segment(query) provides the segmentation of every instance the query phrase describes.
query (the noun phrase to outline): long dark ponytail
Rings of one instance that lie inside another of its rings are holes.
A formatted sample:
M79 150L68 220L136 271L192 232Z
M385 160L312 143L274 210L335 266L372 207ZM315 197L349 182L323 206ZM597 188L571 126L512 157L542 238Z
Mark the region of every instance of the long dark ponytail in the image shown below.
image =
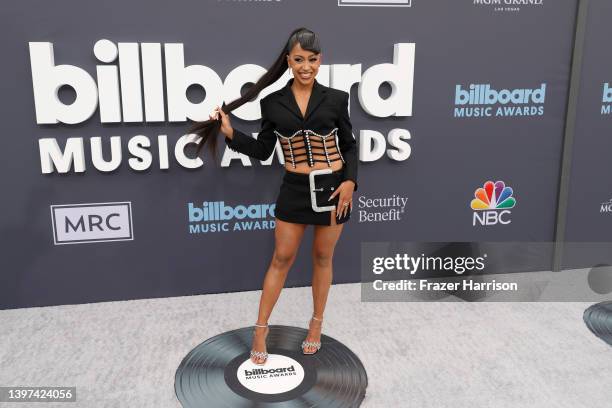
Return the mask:
M300 27L292 32L282 51L273 64L244 95L227 104L223 103L221 109L227 114L242 105L256 98L263 89L277 81L285 72L289 66L286 57L296 43L299 43L302 49L313 52L317 54L321 51L318 39L315 33L304 27ZM201 138L196 150L198 156L204 145L208 143L209 149L216 162L216 156L218 141L217 135L219 134L221 125L220 114L218 119L211 119L195 123L188 132L194 133L201 137Z

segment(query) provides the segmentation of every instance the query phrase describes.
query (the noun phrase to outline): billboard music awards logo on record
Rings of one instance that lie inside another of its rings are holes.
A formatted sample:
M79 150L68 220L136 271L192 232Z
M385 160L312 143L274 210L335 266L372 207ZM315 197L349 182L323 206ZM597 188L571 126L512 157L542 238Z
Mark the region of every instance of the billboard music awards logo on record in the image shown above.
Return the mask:
M474 6L486 7L490 8L493 12L518 12L524 9L529 8L537 7L543 5L543 0L471 0Z
M275 226L275 203L270 204L228 205L223 201L215 201L213 202L204 202L201 206L197 206L190 202L187 207L188 212L189 234L195 234L236 231L273 230Z
M546 83L542 83L540 87L532 89L528 88L520 89L495 89L489 84L471 84L467 87L461 84L455 85L455 105L453 114L455 118L501 117L543 116L544 110Z
M483 186L475 190L474 197L470 205L473 211L473 226L479 225L486 226L501 224L508 224L511 222L510 217L511 213L510 209L515 207L517 201L513 196L513 189L505 185L504 181L486 181Z
M408 199L408 197L405 197L394 194L389 197L370 197L363 195L359 196L357 200L358 206L358 222L375 222L398 221L402 219Z
M236 373L239 381L244 387L254 392L265 394L278 394L290 391L296 388L303 382L305 374L303 366L295 360L289 357L278 354L269 354L265 366L257 366L249 358L239 366Z

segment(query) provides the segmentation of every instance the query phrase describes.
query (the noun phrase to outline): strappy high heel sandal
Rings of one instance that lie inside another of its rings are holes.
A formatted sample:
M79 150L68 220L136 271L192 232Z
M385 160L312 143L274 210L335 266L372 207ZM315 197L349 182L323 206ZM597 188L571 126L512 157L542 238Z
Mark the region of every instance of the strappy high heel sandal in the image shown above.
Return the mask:
M321 342L311 342L304 340L301 345L302 350L303 354L310 355L315 354L321 347ZM324 320L322 319L317 318L313 315L311 319L310 324L312 323L312 320L314 320L322 322ZM311 352L306 352L306 348L310 348L311 347L315 347L315 351Z
M260 366L265 364L267 360L268 356L268 352L263 352L252 350L250 352L251 361L255 364ZM266 328L265 338L267 338L267 336L269 332L268 324L263 325L259 325L260 324L254 324L255 327ZM263 358L263 362L259 363L255 361L259 358ZM253 330L255 336L255 330L257 329Z

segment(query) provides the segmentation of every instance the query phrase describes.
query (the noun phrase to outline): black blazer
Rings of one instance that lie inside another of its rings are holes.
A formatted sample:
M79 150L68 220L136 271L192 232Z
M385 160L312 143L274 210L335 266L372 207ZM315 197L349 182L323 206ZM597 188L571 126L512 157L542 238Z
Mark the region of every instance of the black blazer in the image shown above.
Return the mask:
M277 142L277 137L274 130L288 137L300 129L309 129L320 134L328 134L334 127L338 127L338 133L339 148L345 161L343 176L343 180L351 180L355 182L355 192L357 188L358 158L357 144L352 132L352 127L349 116L348 107L349 93L322 85L315 78L312 91L308 104L305 117L303 117L290 86L295 78L291 77L283 88L271 93L260 100L261 116L261 130L256 139L235 128L232 139L225 137L225 141L230 149L260 160L267 160L273 152Z

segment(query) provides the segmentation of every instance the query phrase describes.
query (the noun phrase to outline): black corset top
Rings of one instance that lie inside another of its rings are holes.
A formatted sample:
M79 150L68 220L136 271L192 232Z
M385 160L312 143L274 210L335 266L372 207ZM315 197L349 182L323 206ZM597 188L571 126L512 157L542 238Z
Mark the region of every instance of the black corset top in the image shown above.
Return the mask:
M337 134L338 128L334 128L331 132L325 135L320 135L309 129L296 131L292 136L285 136L275 130L274 131L278 138L281 144L286 162L290 161L295 169L297 163L304 162L308 162L309 166L313 167L315 162L326 162L331 168L331 162L341 160L344 164L344 159L339 149L338 137ZM303 156L303 159L295 160Z

